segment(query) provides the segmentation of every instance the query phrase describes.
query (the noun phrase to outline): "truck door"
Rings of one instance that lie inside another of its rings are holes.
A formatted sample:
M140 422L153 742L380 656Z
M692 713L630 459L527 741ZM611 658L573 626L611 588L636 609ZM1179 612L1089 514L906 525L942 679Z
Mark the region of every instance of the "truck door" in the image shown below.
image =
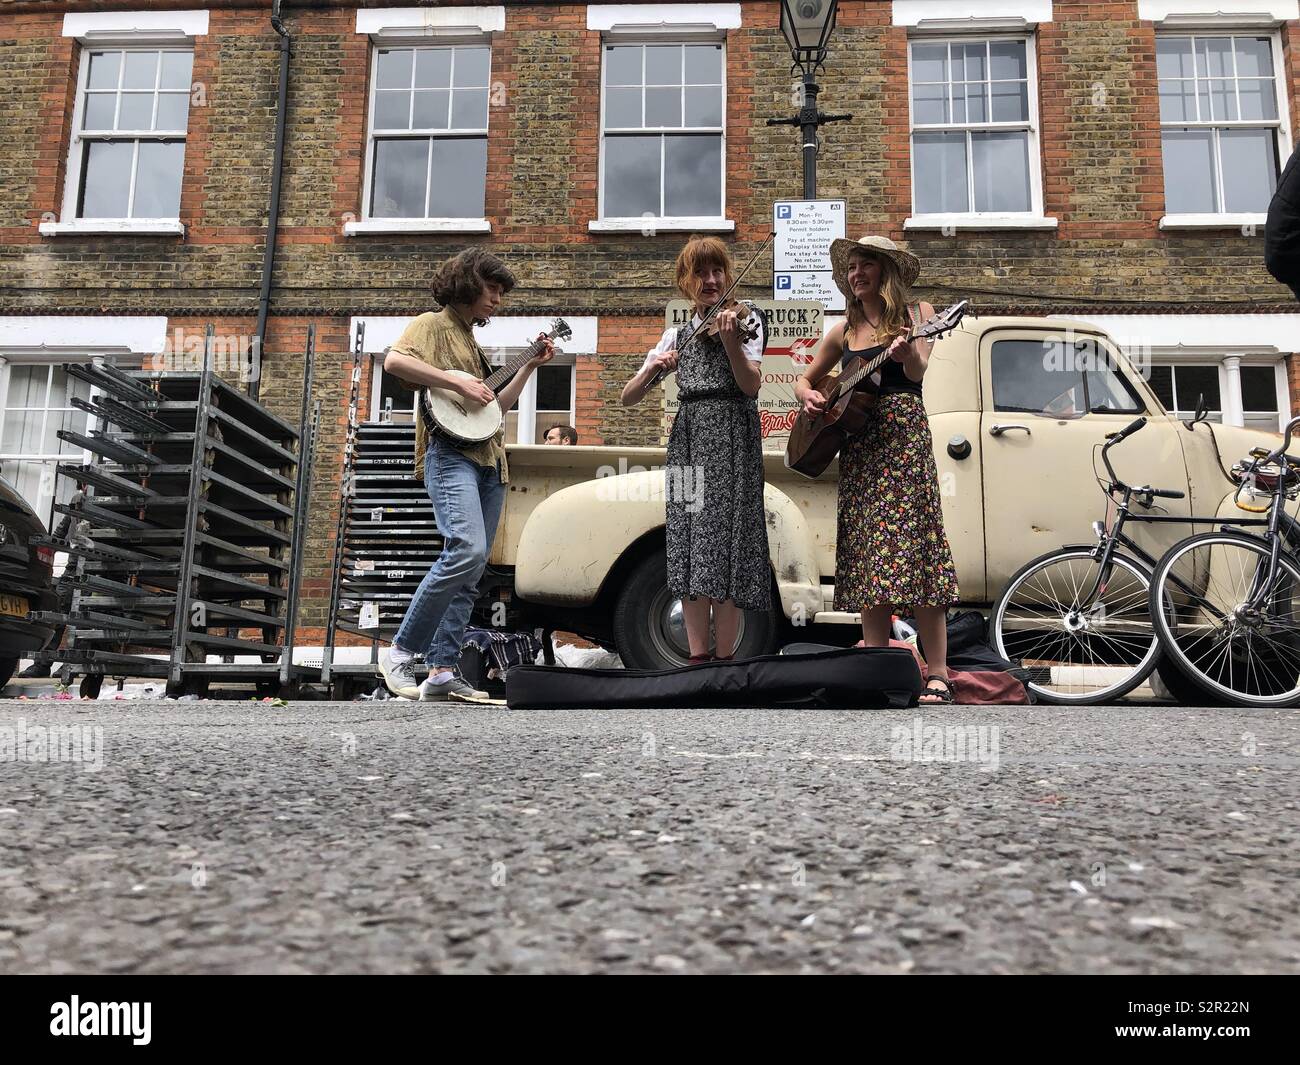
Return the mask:
M1011 575L1030 559L1068 543L1093 543L1092 522L1110 516L1093 467L1102 470L1096 450L1106 436L1141 416L1149 417L1147 426L1109 453L1117 473L1125 482L1188 492L1186 467L1176 434L1177 423L1168 418L1144 381L1106 338L1062 326L1060 333L1031 328L990 329L981 339L980 359L983 400L981 427L988 592L995 599ZM1128 524L1125 530L1155 557L1174 541L1195 531L1190 526ZM1188 500L1156 500L1150 513L1189 514Z

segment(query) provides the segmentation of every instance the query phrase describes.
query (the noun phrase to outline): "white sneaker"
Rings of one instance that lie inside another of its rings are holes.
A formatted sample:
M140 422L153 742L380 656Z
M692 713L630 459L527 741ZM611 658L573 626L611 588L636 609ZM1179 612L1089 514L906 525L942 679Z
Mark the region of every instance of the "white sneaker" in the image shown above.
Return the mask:
M457 673L452 673L449 679L441 683L435 683L432 678L427 678L420 686L419 695L420 701L448 701L487 702L492 701L489 693L475 689Z
M391 648L385 648L379 655L378 665L387 687L393 694L406 699L417 700L421 698L421 682L414 669L414 658L409 658L400 662L394 662L391 655Z

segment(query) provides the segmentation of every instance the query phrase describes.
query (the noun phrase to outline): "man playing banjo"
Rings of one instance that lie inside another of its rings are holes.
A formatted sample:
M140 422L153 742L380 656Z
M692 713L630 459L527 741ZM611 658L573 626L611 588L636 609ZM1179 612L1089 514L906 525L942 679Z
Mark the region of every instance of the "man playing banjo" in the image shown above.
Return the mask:
M517 281L503 261L480 248L469 248L443 264L433 279L432 292L442 311L424 313L412 320L384 359L384 370L423 394L416 401L415 475L424 479L444 541L442 553L413 596L392 645L380 654L379 665L389 690L400 697L430 701L488 699L487 693L472 688L456 671L464 635L498 524L508 480L503 416L494 434L475 443L469 430L457 432L435 422L428 409L437 399L470 422L491 405L496 415L511 408L531 373L554 356L553 341L543 333L529 350L532 354L495 394L485 381L493 371L471 330L494 314ZM416 673L415 657L423 653L429 674L423 681Z

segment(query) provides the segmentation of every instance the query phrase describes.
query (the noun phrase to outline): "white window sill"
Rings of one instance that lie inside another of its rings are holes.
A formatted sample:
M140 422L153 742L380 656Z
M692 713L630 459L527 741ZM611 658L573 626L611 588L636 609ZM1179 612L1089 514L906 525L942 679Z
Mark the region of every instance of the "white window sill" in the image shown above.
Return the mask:
M926 214L909 217L904 222L904 230L1055 230L1058 226L1057 218L1017 214L990 214Z
M414 233L492 233L492 222L485 218L425 218L421 219L379 218L344 223L344 236L409 234Z
M39 225L39 233L44 236L98 235L137 235L184 236L186 231L184 223L171 219L77 219L69 222L44 222Z
M1234 214L1173 214L1162 216L1159 225L1160 230L1201 229L1217 229L1221 230L1240 229L1244 227L1255 227L1262 231L1267 219L1266 213L1238 213Z
M601 219L589 221L588 232L635 232L650 235L660 232L734 232L735 222L727 218L689 217L662 218L658 217Z

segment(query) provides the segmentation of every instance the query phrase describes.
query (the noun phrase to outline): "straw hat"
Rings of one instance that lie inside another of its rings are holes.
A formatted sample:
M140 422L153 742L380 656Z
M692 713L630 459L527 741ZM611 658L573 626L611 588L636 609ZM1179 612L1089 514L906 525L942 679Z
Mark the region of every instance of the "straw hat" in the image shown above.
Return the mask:
M853 251L866 251L891 259L898 269L904 285L909 288L915 283L920 271L920 261L917 256L901 248L887 237L871 235L855 241L845 238L835 239L829 248L834 282L848 300L856 298L848 283L849 257Z

